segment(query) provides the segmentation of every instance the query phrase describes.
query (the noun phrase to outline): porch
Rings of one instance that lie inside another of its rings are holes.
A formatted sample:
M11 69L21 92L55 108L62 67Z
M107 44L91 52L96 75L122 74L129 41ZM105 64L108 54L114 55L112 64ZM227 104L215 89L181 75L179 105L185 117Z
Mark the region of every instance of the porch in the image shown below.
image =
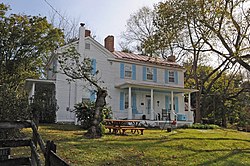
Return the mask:
M120 112L116 114L115 118L124 119L132 119L151 120L163 121L170 120L189 121L193 122L193 111L191 111L191 93L196 91L196 90L181 88L183 87L172 87L158 84L154 83L149 84L143 83L139 83L128 82L115 86L120 89ZM188 97L188 101L189 102L185 103L184 99L185 93ZM187 105L187 109L185 109L185 105Z

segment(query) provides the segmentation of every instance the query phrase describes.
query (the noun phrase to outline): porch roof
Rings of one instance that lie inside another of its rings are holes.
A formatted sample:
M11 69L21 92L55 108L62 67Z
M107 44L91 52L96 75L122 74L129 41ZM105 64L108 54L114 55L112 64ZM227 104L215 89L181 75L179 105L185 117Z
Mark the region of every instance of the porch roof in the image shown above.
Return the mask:
M149 82L151 83L139 82L140 83L136 82L132 82L128 81L117 85L115 85L115 88L125 89L129 87L135 88L139 88L152 89L157 90L172 91L182 93L191 93L196 92L199 90L193 89L189 89L181 87L176 87L160 84Z
M26 79L25 85L25 89L27 90L31 89L33 83L49 84L55 84L55 81L53 80L37 79Z

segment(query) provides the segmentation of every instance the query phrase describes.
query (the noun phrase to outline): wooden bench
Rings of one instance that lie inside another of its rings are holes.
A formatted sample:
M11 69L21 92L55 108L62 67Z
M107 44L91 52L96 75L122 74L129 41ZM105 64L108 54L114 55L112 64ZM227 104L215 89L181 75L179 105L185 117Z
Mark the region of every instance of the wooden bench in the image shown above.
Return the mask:
M117 134L119 132L121 134L125 135L125 133L127 130L131 130L131 134L132 132L133 134L137 132L139 135L139 130L140 132L140 134L143 135L143 130L144 132L145 128L132 126L114 126L106 125L105 128L108 129L109 129L109 133L112 133L112 129L114 134Z

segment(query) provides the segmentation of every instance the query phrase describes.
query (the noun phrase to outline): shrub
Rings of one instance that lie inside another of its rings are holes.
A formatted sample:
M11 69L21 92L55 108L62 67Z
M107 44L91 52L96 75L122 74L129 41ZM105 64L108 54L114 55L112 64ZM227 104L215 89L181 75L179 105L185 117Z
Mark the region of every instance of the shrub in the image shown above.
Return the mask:
M218 129L219 127L219 126L212 124L203 124L198 123L194 124L188 127L188 128L197 129Z
M95 103L93 102L82 102L75 105L75 109L76 117L77 117L79 122L80 122L83 129L89 129L91 126L94 118L95 112ZM103 108L102 113L103 119L110 118L112 117L111 111L111 107L104 107L104 110Z

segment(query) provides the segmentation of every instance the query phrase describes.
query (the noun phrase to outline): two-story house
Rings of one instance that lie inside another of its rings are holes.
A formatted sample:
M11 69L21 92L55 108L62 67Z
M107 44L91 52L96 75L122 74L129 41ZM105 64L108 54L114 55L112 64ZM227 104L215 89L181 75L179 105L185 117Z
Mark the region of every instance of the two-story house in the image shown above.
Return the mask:
M93 70L98 70L99 72L96 76L103 81L102 86L107 88L108 93L107 102L112 109L113 114L113 118L120 119L138 119L163 120L176 119L182 121L193 122L193 113L191 110L191 105L190 94L196 90L184 89L184 75L185 69L175 62L175 57L171 56L166 59L162 59L158 57L151 57L122 52L114 50L114 36L105 37L104 46L92 38L89 30L85 30L84 24L81 24L79 31L79 40L64 46L57 49L54 55L52 55L47 66L47 71L48 79L43 82L55 85L55 95L58 105L57 118L57 122L74 122L76 119L73 109L75 104L85 100L95 101L95 91L88 83L78 79L74 82L68 82L66 76L60 71L60 67L58 61L58 57L62 51L73 45L77 48L82 57L89 57L92 61ZM34 94L34 87L37 81L31 79L26 81L32 86L30 95ZM184 96L188 97L188 106L185 110Z

